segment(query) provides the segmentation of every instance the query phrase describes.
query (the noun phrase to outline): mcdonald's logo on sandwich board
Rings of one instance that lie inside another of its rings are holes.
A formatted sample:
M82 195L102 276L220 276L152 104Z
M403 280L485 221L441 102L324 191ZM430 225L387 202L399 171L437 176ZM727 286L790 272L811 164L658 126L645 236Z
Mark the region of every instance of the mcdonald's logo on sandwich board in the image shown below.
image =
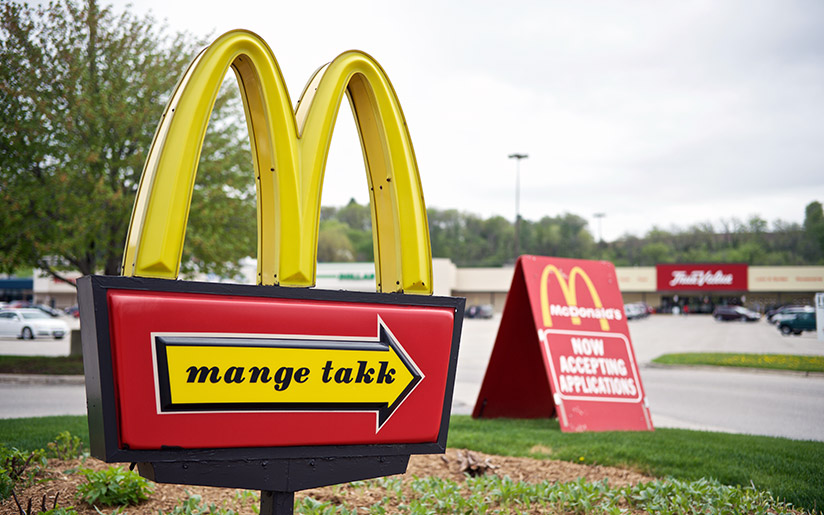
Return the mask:
M155 134L136 197L120 277L88 276L78 281L92 454L105 460L152 464L140 473L161 481L291 491L335 482L402 472L411 453L442 452L445 448L464 299L432 296L432 268L426 211L414 153L398 99L383 69L369 55L355 51L343 53L312 76L294 111L274 55L264 41L250 31L232 31L220 37L193 60L174 91ZM189 209L203 137L218 89L230 67L236 74L244 103L253 153L257 190L258 286L177 281ZM338 110L345 94L352 105L363 149L372 213L377 292L371 293L314 290L321 192L326 156ZM288 474L288 485L259 472L275 464L296 471L293 459L335 457L336 464L311 460L312 475ZM214 467L196 471L203 460L231 461L235 468L218 478ZM356 464L376 458L377 473ZM189 477L171 481L185 468Z
M536 418L557 416L563 431L649 430L653 428L623 309L623 303L612 262L531 256L521 256L518 261L494 347L473 413L474 417Z

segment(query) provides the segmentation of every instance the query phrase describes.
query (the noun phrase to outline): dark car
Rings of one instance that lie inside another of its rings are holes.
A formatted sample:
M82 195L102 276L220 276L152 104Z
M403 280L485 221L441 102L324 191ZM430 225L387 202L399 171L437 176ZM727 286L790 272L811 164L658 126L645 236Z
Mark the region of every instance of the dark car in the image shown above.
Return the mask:
M716 320L725 321L737 320L738 321L756 321L760 319L760 314L740 306L717 306L713 312L713 316Z
M37 304L32 307L40 310L49 315L53 317L58 317L64 314L62 311L56 309L44 304Z
M781 308L768 315L767 319L769 323L777 324L783 320L792 318L795 314L802 313L813 313L815 309L811 306L795 305L789 305Z
M486 304L481 305L472 305L467 308L465 313L467 318L483 318L485 319L492 318L494 314L494 309L492 305Z
M779 331L784 335L794 334L795 335L799 335L804 331L816 331L816 317L814 312L804 312L802 313L796 313L789 317L782 319L778 324Z

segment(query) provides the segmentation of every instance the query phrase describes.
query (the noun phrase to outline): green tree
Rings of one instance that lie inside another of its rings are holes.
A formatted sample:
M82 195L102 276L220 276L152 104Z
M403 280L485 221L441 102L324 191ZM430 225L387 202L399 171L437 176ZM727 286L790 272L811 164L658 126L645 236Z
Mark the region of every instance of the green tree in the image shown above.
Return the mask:
M805 226L776 220L772 226L758 216L751 216L745 222L735 218L720 221L720 232L709 221L693 225L686 230L676 227L666 230L655 226L642 238L627 234L612 242L596 243L583 218L569 213L552 217L547 215L536 222L522 219L520 224L521 252L525 254L592 259L605 259L619 266L653 266L659 263L680 262L740 262L752 265L815 265L824 254L820 241L824 243L824 214L820 203L814 202L807 207ZM433 256L449 258L460 267L485 266L499 266L512 263L514 246L514 225L508 220L497 215L486 219L470 213L429 208L427 212ZM337 261L354 259L360 261L372 261L372 239L368 206L361 206L351 200L345 207L322 207L321 222L322 260Z
M672 254L673 254L672 248L664 242L656 241L648 242L642 247L640 252L641 258L641 265L648 266L653 266L659 263L668 263L673 262Z
M803 253L808 260L813 263L820 263L824 258L824 211L821 202L815 201L807 205L805 209L805 217L803 225L804 239L805 239Z
M351 262L355 260L355 250L347 234L348 226L345 224L336 220L327 220L320 223L318 239L318 249L317 258L319 262Z
M99 8L94 0L79 4L74 0L59 0L43 8L3 1L0 10L0 205L0 271L10 271L21 266L36 266L61 279L61 270L73 269L84 273L118 274L131 211L146 155L167 99L190 60L204 43L184 34L168 34L152 17L139 17L128 12L116 13L109 7ZM195 269L224 275L236 269L238 260L254 251L254 189L250 154L237 118L230 115L239 111L238 95L229 89L219 95L204 145L191 210L184 256L184 271Z
M363 205L358 204L356 200L352 198L347 205L337 210L336 218L347 225L352 229L367 231L371 231L371 210L369 204Z

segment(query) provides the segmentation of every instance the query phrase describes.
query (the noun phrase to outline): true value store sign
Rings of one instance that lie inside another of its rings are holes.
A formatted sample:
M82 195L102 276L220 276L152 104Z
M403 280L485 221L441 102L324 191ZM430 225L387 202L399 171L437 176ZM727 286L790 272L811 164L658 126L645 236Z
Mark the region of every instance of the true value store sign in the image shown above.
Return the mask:
M658 291L748 291L748 265L744 264L660 264L656 266Z
M315 74L293 113L280 71L268 46L254 33L236 30L220 37L193 60L169 102L148 155L131 219L121 277L87 276L77 280L92 455L108 462L135 462L140 474L159 482L262 489L261 513L292 513L294 490L405 472L410 454L443 452L445 448L465 299L432 296L432 263L425 206L411 142L399 104L385 73L370 56L347 51ZM177 280L199 154L214 99L229 67L238 75L252 141L258 200L258 285L189 282ZM373 220L377 293L314 290L323 169L336 114L345 93L352 104L365 157Z

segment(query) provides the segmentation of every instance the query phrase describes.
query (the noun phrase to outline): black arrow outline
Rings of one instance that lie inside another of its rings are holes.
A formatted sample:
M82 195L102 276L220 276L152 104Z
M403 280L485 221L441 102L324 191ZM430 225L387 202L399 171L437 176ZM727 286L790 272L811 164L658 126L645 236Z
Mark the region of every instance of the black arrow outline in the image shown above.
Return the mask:
M296 412L376 412L376 434L425 377L383 320L378 314L378 334L376 338L337 339L312 335L233 335L221 336L213 333L153 334L155 353L155 376L157 380L159 413L192 412L263 412L267 411ZM171 391L166 348L172 346L179 347L192 346L249 347L350 350L388 352L393 350L412 376L411 380L391 404L387 402L378 403L338 402L321 403L265 402L174 403L171 398Z

